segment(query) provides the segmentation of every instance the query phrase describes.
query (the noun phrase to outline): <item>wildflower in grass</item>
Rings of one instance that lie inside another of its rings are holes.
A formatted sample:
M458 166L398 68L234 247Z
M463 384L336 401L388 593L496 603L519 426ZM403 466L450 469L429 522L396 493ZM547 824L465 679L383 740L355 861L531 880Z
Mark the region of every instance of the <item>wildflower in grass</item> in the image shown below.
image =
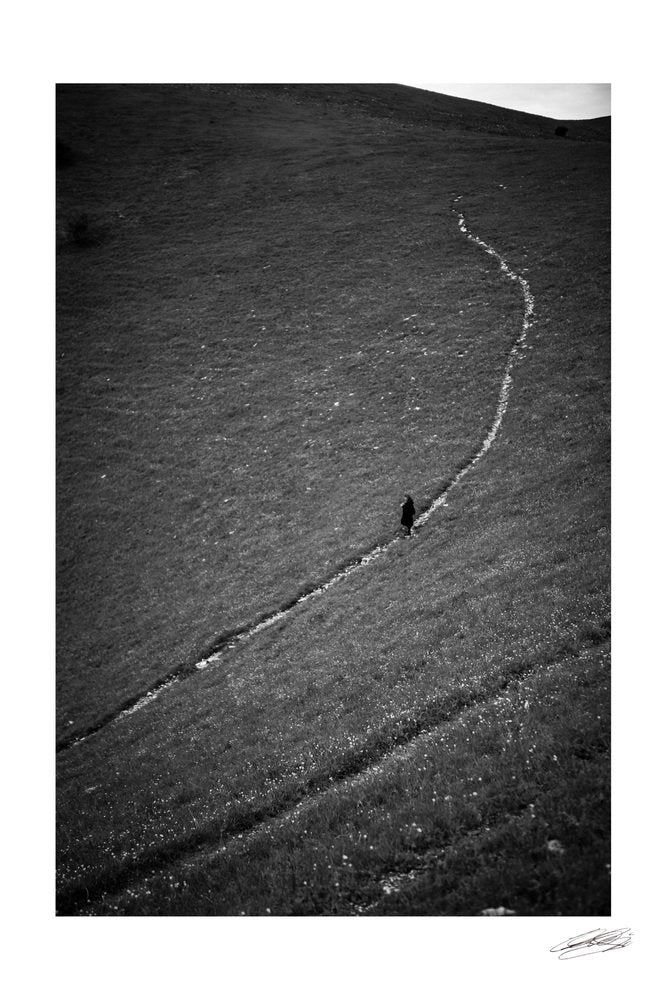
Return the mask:
M558 855L562 855L565 853L565 849L562 845L560 841L556 839L552 839L547 842L547 850L551 853Z

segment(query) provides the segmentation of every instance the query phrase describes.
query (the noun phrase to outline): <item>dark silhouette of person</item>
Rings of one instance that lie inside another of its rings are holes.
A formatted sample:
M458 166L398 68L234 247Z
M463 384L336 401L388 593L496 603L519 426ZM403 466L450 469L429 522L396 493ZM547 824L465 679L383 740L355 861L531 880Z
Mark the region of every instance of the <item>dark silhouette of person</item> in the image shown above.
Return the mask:
M413 524L415 512L415 508L414 503L410 495L406 494L401 505L402 516L401 517L401 525L404 534L410 536Z

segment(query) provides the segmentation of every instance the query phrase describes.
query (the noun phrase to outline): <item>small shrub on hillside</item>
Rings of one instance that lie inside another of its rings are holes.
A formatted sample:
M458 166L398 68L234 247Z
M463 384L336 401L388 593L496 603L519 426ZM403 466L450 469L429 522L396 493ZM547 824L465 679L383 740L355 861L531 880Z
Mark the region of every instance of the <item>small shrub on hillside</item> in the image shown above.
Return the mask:
M56 139L56 169L62 169L73 165L76 161L76 156L73 150L65 143L58 139Z
M580 626L579 631L579 639L582 644L599 645L608 640L611 634L611 624L608 619L599 624L587 622Z

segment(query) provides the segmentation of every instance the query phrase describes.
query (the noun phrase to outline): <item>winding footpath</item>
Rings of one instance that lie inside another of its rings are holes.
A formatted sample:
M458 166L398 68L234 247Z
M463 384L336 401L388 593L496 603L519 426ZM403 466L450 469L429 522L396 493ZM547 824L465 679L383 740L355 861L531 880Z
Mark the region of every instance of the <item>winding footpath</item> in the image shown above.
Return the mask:
M83 732L68 737L57 744L57 753L79 745L101 730L140 710L175 685L198 671L206 669L220 662L226 653L242 642L246 642L261 632L287 617L301 605L320 596L355 572L366 567L403 541L400 537L395 537L344 565L330 578L251 625L245 625L219 636L200 656L196 662L179 666L150 689L130 699ZM415 529L423 526L435 512L446 505L449 494L475 467L490 448L496 438L508 407L512 383L512 371L520 352L526 344L527 333L534 310L534 299L527 280L512 270L506 260L491 246L469 231L464 217L457 207L461 195L453 201L452 212L457 216L460 233L498 261L501 271L508 279L519 283L524 298L524 311L521 329L510 350L503 373L494 419L480 447L453 479L414 522Z

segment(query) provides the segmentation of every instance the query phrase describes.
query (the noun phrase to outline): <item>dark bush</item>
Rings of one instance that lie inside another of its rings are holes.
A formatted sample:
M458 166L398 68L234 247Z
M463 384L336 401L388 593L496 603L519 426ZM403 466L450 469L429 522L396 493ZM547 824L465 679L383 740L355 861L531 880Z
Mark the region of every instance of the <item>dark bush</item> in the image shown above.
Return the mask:
M559 136L564 137L568 134L568 128L564 126L557 126L555 129L555 135Z
M56 169L62 169L68 167L74 164L76 160L76 157L72 149L67 144L56 138Z

